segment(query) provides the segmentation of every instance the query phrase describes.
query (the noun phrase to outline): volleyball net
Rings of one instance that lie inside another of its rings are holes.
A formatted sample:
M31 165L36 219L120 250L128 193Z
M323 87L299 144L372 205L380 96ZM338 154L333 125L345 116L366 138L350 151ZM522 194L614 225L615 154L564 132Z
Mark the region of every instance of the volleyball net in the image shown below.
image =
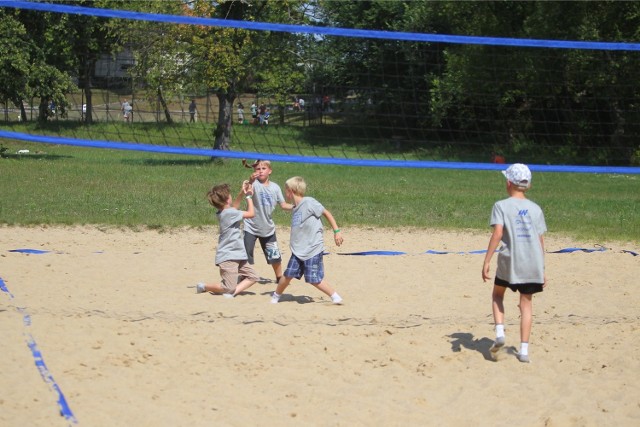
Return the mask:
M50 22L59 23L78 17L88 20L121 45L119 49L93 53L88 70L68 73L72 82L64 93L51 92L51 100L34 91L18 105L7 97L1 100L0 139L224 158L268 158L279 161L396 167L499 169L502 163L523 162L540 171L640 173L640 121L639 86L633 77L640 66L640 43L621 43L478 37L368 30L202 17L193 7L174 8L170 13L151 13L42 2L0 1L3 19L15 13L47 14ZM8 32L1 43L11 43Z

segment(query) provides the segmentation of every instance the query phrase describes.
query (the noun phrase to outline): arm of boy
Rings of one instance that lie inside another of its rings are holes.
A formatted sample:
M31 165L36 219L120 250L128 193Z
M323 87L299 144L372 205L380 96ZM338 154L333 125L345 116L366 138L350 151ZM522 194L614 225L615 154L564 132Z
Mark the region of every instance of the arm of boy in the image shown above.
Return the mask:
M285 202L281 202L280 205L281 208L286 211L292 211L295 206L292 204Z
M341 232L341 231L338 227L336 222L332 214L326 208L323 212L323 215L327 220L331 226L334 233L334 240L336 245L339 246L344 242Z
M540 235L539 237L542 251L544 256L545 251L544 246L544 239L543 235ZM544 277L543 288L545 288L547 284L546 274L546 270L544 273Z
M253 194L252 187L248 180L244 180L241 189L236 197L233 202L232 205L234 208L238 209L243 198L247 197L247 192L250 187L251 191L251 194Z
M243 188L242 192L247 202L247 210L243 212L243 218L253 218L255 215L255 210L253 200L252 198L253 194L253 186L246 181L243 184Z
M502 238L503 232L503 224L497 224L493 226L493 230L488 246L484 261L482 272L482 276L484 283L491 278L489 275L490 265L491 259L497 248Z

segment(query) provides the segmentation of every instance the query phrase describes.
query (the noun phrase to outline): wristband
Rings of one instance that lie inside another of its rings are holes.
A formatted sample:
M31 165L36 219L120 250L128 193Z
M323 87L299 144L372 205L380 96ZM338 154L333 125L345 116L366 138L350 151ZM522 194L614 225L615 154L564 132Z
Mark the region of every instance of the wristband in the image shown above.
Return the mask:
M338 232L342 231L339 229L335 229L333 230L334 234L340 233Z
M252 199L252 195L249 195L245 196L245 199L249 200Z

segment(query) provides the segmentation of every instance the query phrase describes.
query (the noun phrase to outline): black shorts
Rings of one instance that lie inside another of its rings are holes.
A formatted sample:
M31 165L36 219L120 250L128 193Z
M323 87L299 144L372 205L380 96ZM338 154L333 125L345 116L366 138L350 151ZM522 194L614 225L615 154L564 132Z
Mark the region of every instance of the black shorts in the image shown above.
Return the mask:
M534 294L543 291L543 284L537 283L533 283L511 284L506 281L501 279L496 276L494 283L494 285L503 287L507 287L514 292L518 291L522 294Z

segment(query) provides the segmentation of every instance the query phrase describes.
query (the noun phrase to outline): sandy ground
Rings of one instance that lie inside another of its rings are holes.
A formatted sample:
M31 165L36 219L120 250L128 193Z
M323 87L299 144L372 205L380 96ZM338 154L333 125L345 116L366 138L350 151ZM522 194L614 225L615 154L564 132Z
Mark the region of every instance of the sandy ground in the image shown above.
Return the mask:
M0 297L1 370L0 379L0 426L60 426L74 424L89 426L265 426L640 426L640 259L621 250L640 251L630 243L604 244L606 252L547 254L548 288L534 299L534 324L530 348L531 364L518 363L514 354L519 342L517 296L509 291L506 301L507 346L493 362L489 350L494 336L490 304L491 285L481 282L482 254L467 253L486 248L489 234L414 230L343 229L346 244L337 249L327 232L326 278L342 295L346 304L337 307L311 286L295 280L280 304L269 303L273 274L260 255L255 268L265 280L235 299L195 293L195 282L219 280L213 260L217 236L214 228L165 232L104 229L95 227L51 228L0 227L0 277L4 284ZM551 235L546 238L548 252L569 247L594 248L594 242L581 242ZM397 256L358 256L337 254L373 250L404 251ZM287 229L278 230L286 261L289 255ZM20 248L50 251L39 255L12 251ZM443 255L423 254L428 250L463 252Z

